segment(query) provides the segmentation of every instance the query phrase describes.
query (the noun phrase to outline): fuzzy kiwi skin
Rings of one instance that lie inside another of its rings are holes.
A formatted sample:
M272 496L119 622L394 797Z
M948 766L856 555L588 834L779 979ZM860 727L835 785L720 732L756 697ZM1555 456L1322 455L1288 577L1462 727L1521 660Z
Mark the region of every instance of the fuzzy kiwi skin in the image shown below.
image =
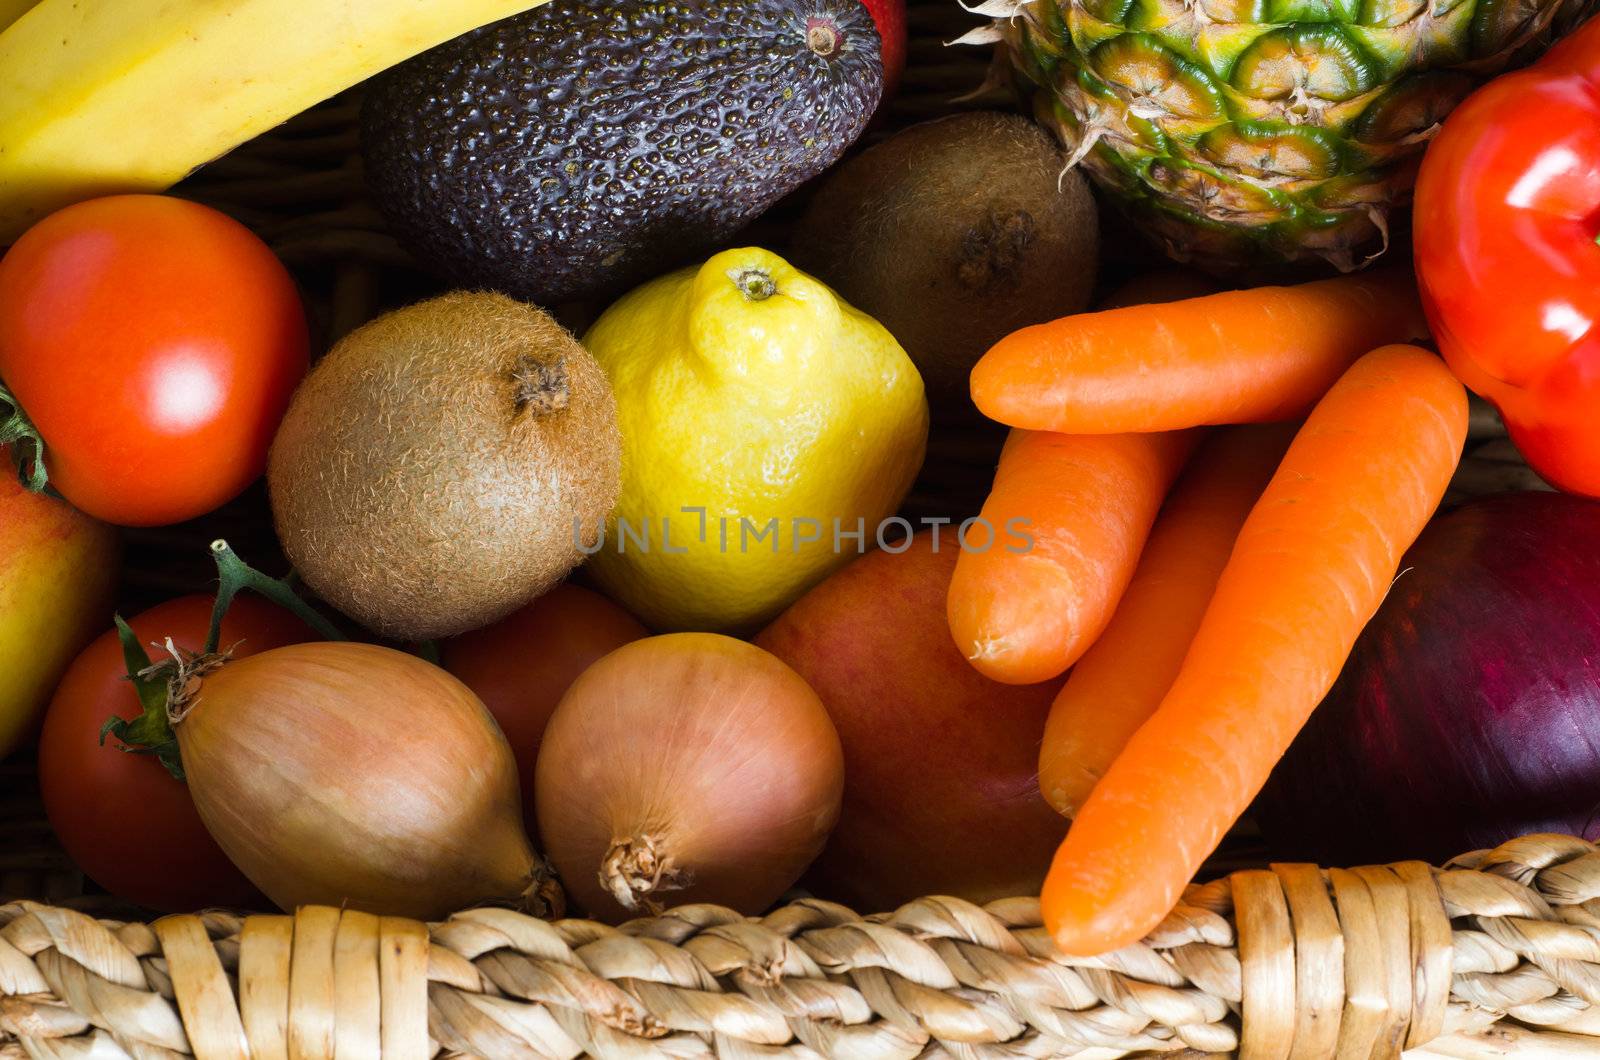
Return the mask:
M1082 311L1089 304L1098 272L1098 217L1088 185L1076 171L1065 172L1068 158L1047 132L1022 115L975 111L910 127L842 165L824 182L793 233L793 263L834 287L847 301L883 323L916 362L933 399L947 403L965 400L971 367L994 343L1017 329Z
M614 398L604 372L572 335L540 310L493 293L454 293L387 314L346 337L318 364L297 391L271 448L267 481L276 526L286 554L310 588L334 606L382 636L407 640L434 639L481 627L511 612L554 585L582 559L573 531L576 518L586 543L594 540L619 495L621 443Z

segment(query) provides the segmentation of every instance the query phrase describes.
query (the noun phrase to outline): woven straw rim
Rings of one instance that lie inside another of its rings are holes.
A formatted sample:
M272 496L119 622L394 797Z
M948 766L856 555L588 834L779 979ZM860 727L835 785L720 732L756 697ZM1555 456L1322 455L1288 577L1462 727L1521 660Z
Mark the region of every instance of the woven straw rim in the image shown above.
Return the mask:
M277 917L213 912L145 922L97 919L78 909L25 901L0 906L0 1057L173 1057L690 1056L1110 1058L1124 1055L1385 1058L1407 1049L1437 1057L1600 1057L1600 959L1600 850L1571 837L1537 835L1464 857L1442 871L1414 863L1345 871L1284 864L1189 888L1184 901L1144 943L1091 960L1064 957L1048 941L1033 898L976 904L934 896L870 918L826 901L803 900L756 919L704 904L614 927L577 919L548 923L499 908L468 911L436 925L317 907ZM352 330L380 308L390 277L416 274L364 196L353 128L357 103L352 96L320 107L203 170L178 192L218 206L253 225L304 278L323 341ZM948 0L911 0L911 67L877 134L983 101L956 99L983 79L982 51L941 46L982 21ZM35 801L0 806L0 894L26 892L62 900L82 883L47 840ZM999 432L938 439L911 507L943 512L984 490ZM1449 499L1542 485L1518 458L1493 412L1475 404L1469 450ZM135 552L151 562L134 587L150 599L190 590L210 576L203 550L169 535L134 536ZM244 529L262 520L247 504L232 516Z
M805 899L755 919L713 905L692 905L614 928L582 919L545 922L508 909L473 909L434 925L316 906L289 917L208 913L130 924L27 901L0 907L0 1056L271 1057L579 1056L1010 1057L1233 1054L1248 1058L1391 1057L1436 1041L1437 1056L1600 1055L1600 994L1600 848L1578 838L1544 835L1521 838L1434 870L1417 862L1330 872L1296 864L1243 872L1187 891L1184 900L1144 942L1091 960L1061 955L1041 927L1036 899L1009 899L980 907L955 898L921 898L890 914L863 918L841 905Z

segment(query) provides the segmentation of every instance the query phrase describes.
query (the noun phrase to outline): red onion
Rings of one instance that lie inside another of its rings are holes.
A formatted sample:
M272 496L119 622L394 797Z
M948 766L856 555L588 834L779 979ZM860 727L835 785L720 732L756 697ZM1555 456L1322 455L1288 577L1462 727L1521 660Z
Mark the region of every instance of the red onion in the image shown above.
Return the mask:
M1473 502L1437 519L1410 550L1386 602L1361 637L1339 680L1279 766L1256 807L1274 852L1343 863L1415 858L1438 860L1540 830L1600 836L1600 504L1594 501L1551 493L1518 493Z

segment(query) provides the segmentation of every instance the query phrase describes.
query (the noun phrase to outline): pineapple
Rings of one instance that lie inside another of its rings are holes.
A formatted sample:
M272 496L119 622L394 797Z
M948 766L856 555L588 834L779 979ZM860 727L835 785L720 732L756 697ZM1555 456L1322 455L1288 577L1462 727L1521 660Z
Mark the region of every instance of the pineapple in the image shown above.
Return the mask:
M1001 41L1013 68L1036 87L1035 114L1061 137L1100 186L1175 258L1215 270L1321 259L1344 271L1359 267L1388 247L1390 217L1409 200L1422 152L1445 116L1481 81L1512 64L1525 62L1591 12L1600 0L991 0L976 9L997 21L963 39Z

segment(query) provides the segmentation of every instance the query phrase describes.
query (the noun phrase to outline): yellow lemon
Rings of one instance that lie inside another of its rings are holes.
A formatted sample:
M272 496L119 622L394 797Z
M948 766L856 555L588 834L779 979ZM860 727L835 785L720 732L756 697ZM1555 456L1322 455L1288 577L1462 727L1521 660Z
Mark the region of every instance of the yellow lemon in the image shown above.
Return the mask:
M724 251L700 266L664 276L627 294L596 322L583 341L612 379L623 438L623 485L618 505L588 565L609 593L658 630L750 630L778 613L813 584L872 545L914 480L923 459L929 422L922 381L905 352L879 323L843 302L830 288L763 249Z

